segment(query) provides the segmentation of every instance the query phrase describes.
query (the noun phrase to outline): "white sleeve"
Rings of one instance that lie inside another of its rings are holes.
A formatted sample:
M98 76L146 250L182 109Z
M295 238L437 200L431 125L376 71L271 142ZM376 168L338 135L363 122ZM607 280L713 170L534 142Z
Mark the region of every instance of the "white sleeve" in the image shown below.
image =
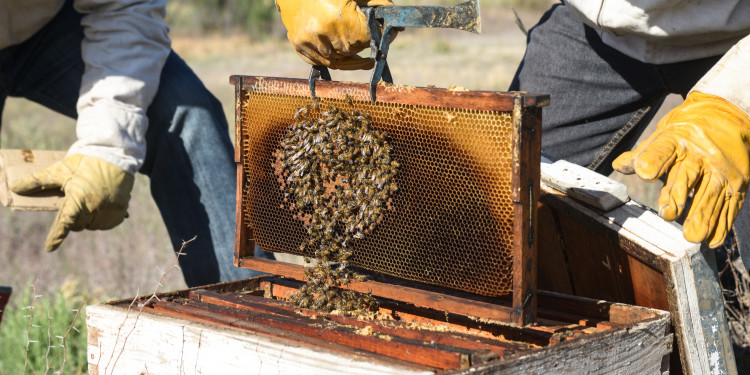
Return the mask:
M82 52L85 69L78 101L77 141L69 149L68 154L82 154L97 157L113 164L132 174L142 167L146 149L145 137L148 126L147 110L157 92L161 71L171 50L167 27L164 23L166 0L75 0L74 8L84 15L81 22L84 29L84 39L82 43Z
M750 117L750 36L747 36L730 49L700 80L691 90L717 96L727 100L735 105Z

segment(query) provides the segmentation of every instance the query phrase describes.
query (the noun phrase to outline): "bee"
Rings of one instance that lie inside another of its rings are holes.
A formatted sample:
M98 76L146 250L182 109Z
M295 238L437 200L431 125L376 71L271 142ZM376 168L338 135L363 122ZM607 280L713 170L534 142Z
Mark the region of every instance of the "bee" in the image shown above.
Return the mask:
M327 299L325 295L320 295L316 298L315 298L312 308L317 310L321 308L327 303Z
M307 107L301 107L303 108L299 108L295 114L293 116L295 120L299 120L307 116L308 111Z
M302 297L298 304L298 307L305 308L309 306L310 306L310 304L311 300L309 296Z

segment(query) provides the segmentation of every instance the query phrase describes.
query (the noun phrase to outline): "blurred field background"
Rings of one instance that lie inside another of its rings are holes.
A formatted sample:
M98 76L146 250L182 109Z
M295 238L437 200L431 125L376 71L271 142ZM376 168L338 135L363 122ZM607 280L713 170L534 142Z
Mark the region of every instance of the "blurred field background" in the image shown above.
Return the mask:
M12 286L15 293L0 329L0 373L18 373L18 355L23 369L24 348L29 325L23 309L33 297L28 286L35 281L40 305L56 306L60 303L67 307L56 312L54 318L64 328L71 324L74 313L70 311L85 298L89 304L151 292L164 271L176 262L160 215L150 196L147 177L138 175L129 208L130 218L113 230L72 233L55 253L45 253L43 244L48 228L55 216L54 212L16 212L0 206L0 285ZM297 56L285 38L285 31L272 0L182 0L169 3L167 21L172 31L173 49L187 61L208 88L223 103L233 136L234 89L228 82L229 75L236 74L307 78L310 67ZM392 46L389 60L395 83L408 85L445 87L457 85L473 90L506 90L525 50L525 36L516 24L512 7L516 9L525 26L530 29L552 2L548 0L482 0L482 35L450 30L409 30L400 34ZM75 138L75 122L24 99L9 98L4 110L0 132L0 148L66 150ZM636 179L616 176L630 186L631 195L652 205L659 187L642 183ZM366 82L370 72L346 72L332 71L333 79ZM186 287L180 273L174 271L162 282L162 291ZM398 4L457 4L458 0L403 0ZM46 332L47 316L40 314L43 319L36 323ZM680 101L670 97L662 113ZM29 372L46 372L43 361ZM46 346L39 344L40 356L45 356ZM79 341L85 344L85 332L77 335ZM84 366L68 365L71 372Z

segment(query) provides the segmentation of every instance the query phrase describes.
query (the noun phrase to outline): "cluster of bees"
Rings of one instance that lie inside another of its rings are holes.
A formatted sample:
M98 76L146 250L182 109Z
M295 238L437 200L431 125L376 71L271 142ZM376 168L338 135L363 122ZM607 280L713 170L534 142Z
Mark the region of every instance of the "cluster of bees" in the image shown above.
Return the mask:
M386 134L371 127L369 114L355 110L347 111L330 105L323 111L317 103L299 109L291 126L276 153L276 172L284 198L285 203L306 226L308 237L300 246L300 253L315 257L315 265L306 267L307 282L290 300L299 307L327 311L336 311L348 315L358 315L377 308L376 302L371 295L338 288L354 280L362 281L366 278L348 268L352 241L360 240L373 231L382 220L385 211L391 209L391 197L398 189L394 178L400 165L391 157L391 148L386 140ZM311 259L306 256L305 261L310 265Z

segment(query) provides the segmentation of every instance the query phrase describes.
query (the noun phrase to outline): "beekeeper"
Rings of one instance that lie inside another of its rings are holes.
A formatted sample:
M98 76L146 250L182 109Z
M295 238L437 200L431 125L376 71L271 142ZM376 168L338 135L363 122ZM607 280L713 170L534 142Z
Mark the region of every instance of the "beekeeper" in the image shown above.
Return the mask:
M235 171L232 148L222 107L180 57L171 51L168 29L164 22L166 0L7 0L0 2L0 112L6 96L24 97L77 120L76 130L77 138L64 159L45 170L14 182L10 189L19 194L31 194L45 190L63 190L65 197L44 244L48 251L56 250L70 231L113 228L125 219L136 172L148 174L153 197L162 215L175 250L179 250L183 240L198 236L179 260L187 285L193 286L254 276L255 272L233 267L233 254L235 195Z
M667 221L685 215L683 234L688 241L705 241L712 247L742 247L745 263L750 266L750 210L740 210L746 197L750 170L750 0L711 1L570 0L553 6L528 33L528 48L509 90L551 94L551 106L544 110L543 150L555 158L566 159L607 175L614 169L652 181L664 175L666 181L658 200L658 213ZM370 68L373 62L354 55L369 44L365 18L358 6L390 5L390 1L317 0L276 0L292 45L307 62L337 68ZM629 152L669 93L682 94L684 102L661 119L655 132L634 150ZM727 237L733 223L740 228Z

